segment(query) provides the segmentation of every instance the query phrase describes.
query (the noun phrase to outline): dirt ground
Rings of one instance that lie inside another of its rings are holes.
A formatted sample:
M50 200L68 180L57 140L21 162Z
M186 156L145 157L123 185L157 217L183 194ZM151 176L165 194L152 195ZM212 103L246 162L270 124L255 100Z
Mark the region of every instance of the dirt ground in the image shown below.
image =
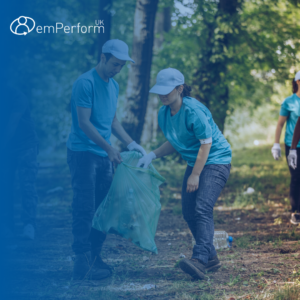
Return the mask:
M32 241L26 241L16 238L10 245L10 251L17 269L14 284L14 299L163 299L256 299L265 297L282 286L299 282L300 274L300 228L289 224L289 202L282 200L287 197L286 192L273 194L261 195L264 202L258 210L256 206L237 207L228 202L229 188L225 189L218 201L214 212L215 230L226 230L234 239L232 248L218 251L219 258L223 267L216 273L208 273L206 280L200 281L193 280L189 275L184 274L178 266L178 262L182 254L189 258L192 253L191 235L180 211L180 183L175 186L161 185L162 197L164 197L163 189L171 191L168 202L163 206L160 217L155 240L158 250L158 255L143 251L128 241L116 235L108 235L102 254L105 261L114 268L113 276L102 281L72 281L73 254L71 248L72 239L71 228L71 209L72 193L67 165L50 165L41 165L37 185L40 199L38 207L38 217L36 239ZM16 229L19 234L22 226L19 221L20 201L16 202Z

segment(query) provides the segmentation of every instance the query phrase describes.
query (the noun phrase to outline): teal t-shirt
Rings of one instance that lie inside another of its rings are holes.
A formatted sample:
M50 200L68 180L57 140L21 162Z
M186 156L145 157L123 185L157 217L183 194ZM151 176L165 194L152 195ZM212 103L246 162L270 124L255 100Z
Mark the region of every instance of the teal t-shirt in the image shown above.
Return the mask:
M92 109L90 120L102 137L111 145L110 141L111 131L111 126L116 112L119 89L117 82L113 79L109 77L109 82L105 82L98 74L95 68L85 73L78 78L73 85L71 98L72 122L71 132L67 142L67 147L74 151L88 151L103 157L108 156L106 152L87 137L85 133L79 128L76 106L84 107Z
M190 97L184 97L182 105L179 111L173 116L171 116L170 107L166 106L161 107L158 114L158 123L166 138L181 155L183 159L187 161L188 165L193 167L196 161L198 152L201 145L199 140L212 138L212 144L206 165L213 164L227 164L231 163L232 153L230 145L221 132L215 123L209 110L201 103L195 99Z
M287 146L291 146L295 126L300 115L300 98L295 94L293 94L285 99L281 105L280 114L280 116L285 116L287 117L286 128L285 137L284 141ZM300 147L300 141L297 146L298 147Z

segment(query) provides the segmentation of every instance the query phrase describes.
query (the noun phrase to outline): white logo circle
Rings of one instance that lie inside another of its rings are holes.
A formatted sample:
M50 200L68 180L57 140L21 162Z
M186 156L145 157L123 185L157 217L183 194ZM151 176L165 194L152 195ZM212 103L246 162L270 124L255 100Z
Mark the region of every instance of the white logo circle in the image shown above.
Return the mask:
M35 27L35 22L32 18L23 16L20 16L20 17L16 19L11 23L10 28L11 32L17 35L26 35L32 31ZM33 28L30 28L27 24L28 19L31 20L32 24L31 27ZM19 24L14 28L14 31L12 28L15 23Z

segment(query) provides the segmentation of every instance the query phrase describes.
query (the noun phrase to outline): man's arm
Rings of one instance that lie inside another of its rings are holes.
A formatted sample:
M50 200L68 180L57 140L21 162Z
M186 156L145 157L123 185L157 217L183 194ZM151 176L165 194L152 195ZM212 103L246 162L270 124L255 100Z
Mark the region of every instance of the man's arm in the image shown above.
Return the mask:
M115 114L112 124L112 132L121 142L127 146L132 142L133 142L132 138L127 134L123 127L120 123Z
M99 133L95 127L90 121L91 113L91 108L89 108L81 107L77 106L77 111L79 126L80 128L87 136L89 138L96 144L109 154L108 155L108 156L111 161L117 163L117 164L121 163L122 160L119 152L107 143L105 140Z
M126 145L129 151L139 151L143 156L147 155L147 154L144 148L136 143L136 142L132 140L132 139L126 132L123 127L118 120L115 113L115 115L112 124L112 132L122 143Z

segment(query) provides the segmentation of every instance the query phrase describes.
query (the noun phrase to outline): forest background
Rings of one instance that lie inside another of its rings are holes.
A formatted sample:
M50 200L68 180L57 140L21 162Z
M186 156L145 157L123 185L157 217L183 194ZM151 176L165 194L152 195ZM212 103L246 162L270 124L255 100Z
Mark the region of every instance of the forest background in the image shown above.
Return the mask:
M40 26L61 22L65 25L95 25L95 20L104 20L105 33L43 34L31 33L21 41L16 52L10 52L10 60L15 67L10 70L9 79L30 98L32 111L41 145L41 154L60 153L65 156L66 143L71 124L70 102L73 82L81 75L97 65L103 43L110 38L121 39L129 45L130 53L137 64L128 63L115 78L120 87L118 110L118 117L125 128L137 142L141 142L149 150L162 143L164 138L157 124L157 113L162 104L156 96L148 93L150 87L154 85L156 76L160 69L170 67L177 68L184 74L186 83L192 86L192 95L208 107L211 111L214 119L234 149L273 143L275 128L281 103L288 96L292 94L291 81L299 67L299 21L300 12L297 1L272 0L224 0L216 1L184 0L180 1L166 0L143 1L127 0L79 1L65 0L46 2L39 0L24 2L21 7L24 12L28 11ZM22 56L16 55L21 48ZM116 140L112 138L113 143L118 146Z

